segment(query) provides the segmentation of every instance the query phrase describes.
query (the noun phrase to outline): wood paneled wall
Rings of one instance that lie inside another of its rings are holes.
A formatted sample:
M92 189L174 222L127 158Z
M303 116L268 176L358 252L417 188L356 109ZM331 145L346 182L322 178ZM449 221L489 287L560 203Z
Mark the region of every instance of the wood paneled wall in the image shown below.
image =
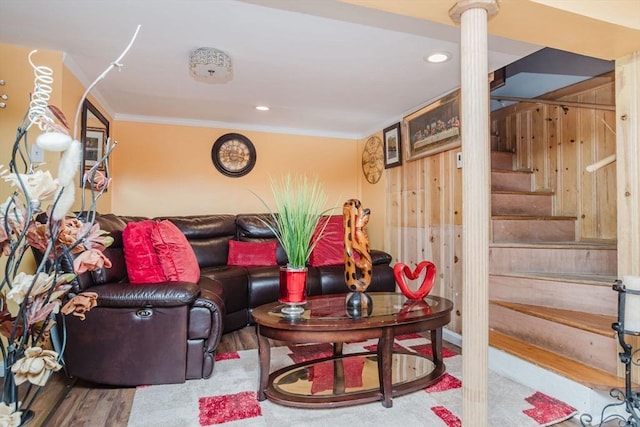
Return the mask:
M614 241L616 237L616 199L615 164L611 164L591 173L584 170L587 166L615 152L615 111L542 104L521 103L493 112L491 118L492 150L516 152L515 167L535 171L531 189L553 191L555 215L577 216L576 235L579 241L597 240ZM387 170L387 219L385 248L394 258L393 262L402 262L412 267L424 259L436 263L438 271L437 281L432 293L452 300L456 308L452 321L448 328L460 334L461 326L462 234L462 169L456 168L456 155L462 148L458 148L412 161L405 161L402 166ZM548 99L613 105L615 96L614 77L612 73L566 88L551 95Z
M616 189L615 164L610 164L593 172L586 171L587 166L615 153L615 112L610 110L546 104L520 103L494 112L491 118L492 150L516 152L515 168L534 170L533 190L545 190L554 192L554 215L577 217L576 228L576 241L616 241ZM590 104L615 105L615 88L613 72L603 76L548 94L545 99Z
M462 234L462 170L456 168L456 153L461 150L458 148L406 163L399 167L387 170L387 240L385 247L394 257L393 262L402 262L413 268L421 261L426 260L432 261L437 266L437 278L432 293L452 300L456 308L448 329L461 333L461 293L462 272L461 268Z

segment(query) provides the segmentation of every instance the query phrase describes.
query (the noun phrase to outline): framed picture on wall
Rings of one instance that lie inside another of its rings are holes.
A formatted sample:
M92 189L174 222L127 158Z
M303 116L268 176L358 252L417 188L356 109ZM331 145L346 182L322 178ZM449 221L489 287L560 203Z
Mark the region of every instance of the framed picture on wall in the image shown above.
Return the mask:
M104 148L106 141L106 137L105 130L101 128L87 128L85 136L85 147L84 156L85 168L89 168L95 165L104 155Z
M384 141L384 165L385 169L400 166L402 162L401 139L400 123L399 122L384 129L383 133Z
M406 160L412 160L447 150L454 148L461 145L460 122L460 91L456 90L404 118L403 123L406 144Z

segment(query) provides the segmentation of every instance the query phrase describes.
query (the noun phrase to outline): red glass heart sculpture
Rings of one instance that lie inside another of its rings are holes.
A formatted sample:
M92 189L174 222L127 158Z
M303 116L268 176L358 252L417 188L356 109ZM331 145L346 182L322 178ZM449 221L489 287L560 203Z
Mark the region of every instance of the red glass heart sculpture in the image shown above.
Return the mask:
M435 280L436 268L432 262L428 261L421 261L413 271L405 263L396 263L394 267L394 273L395 279L402 292L407 298L415 300L422 299L428 295L432 288ZM405 276L411 280L417 279L426 267L426 273L423 281L417 291L410 290L405 281Z
M398 314L399 319L407 319L413 316L418 315L423 316L431 314L431 309L429 305L426 301L422 300L410 299L404 303L402 308Z

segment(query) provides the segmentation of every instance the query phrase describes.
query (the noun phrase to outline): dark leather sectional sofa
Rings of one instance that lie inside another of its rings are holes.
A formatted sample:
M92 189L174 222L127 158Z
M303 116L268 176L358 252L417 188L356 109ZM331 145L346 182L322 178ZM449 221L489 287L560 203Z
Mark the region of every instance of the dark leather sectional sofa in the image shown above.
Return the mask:
M65 334L64 364L68 375L98 383L123 386L145 384L178 383L188 379L207 378L212 374L215 350L222 334L252 324L251 310L260 305L278 300L279 266L245 267L227 265L229 240L258 241L274 240L273 234L258 217L267 218L266 214L174 216L153 219L171 221L183 232L194 251L201 270L200 283L173 282L132 285L128 281L121 233L128 222L148 218L99 213L96 218L102 229L110 232L115 242L104 252L112 263L112 268L81 274L70 296L84 290L98 293L97 306L87 313L85 321L73 316L59 317L60 332ZM348 292L344 279L344 265L309 267L308 280L308 295ZM395 284L390 255L373 249L373 279L368 291L395 291ZM276 259L280 265L286 264L286 256L279 246Z

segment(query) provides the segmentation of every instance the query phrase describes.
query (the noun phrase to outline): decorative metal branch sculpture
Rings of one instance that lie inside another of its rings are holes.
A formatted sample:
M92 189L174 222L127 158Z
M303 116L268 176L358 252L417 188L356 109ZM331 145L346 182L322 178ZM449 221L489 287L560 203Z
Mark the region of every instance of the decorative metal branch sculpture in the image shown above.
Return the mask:
M62 307L63 300L76 276L82 272L112 266L102 252L113 241L94 223L96 202L110 183L108 171L108 158L116 144L108 140L104 156L83 176L82 207L78 215L68 214L75 200L74 176L79 168L82 144L69 134L69 126L63 113L48 103L54 79L51 68L34 64L32 57L38 51L32 51L28 57L35 74L34 89L28 112L18 126L8 167L0 166L0 179L12 187L13 192L0 207L0 255L5 263L0 286L0 349L4 362L4 378L0 406L0 425L13 427L25 424L33 417L32 404L52 373L62 368L63 337L57 340L54 327L56 312L82 316L96 304L96 294L84 293L75 297ZM62 152L56 179L48 171L40 170L41 164L32 163L29 153L28 130L36 124L42 132L34 141L42 150ZM44 254L32 275L24 272L23 257L32 246ZM140 26L124 53L101 74L82 96L78 109L91 88L118 64L135 39ZM63 260L73 260L74 273L63 273L62 264ZM91 188L91 203L86 211L84 206L85 187ZM40 223L36 218L46 212L46 222Z

